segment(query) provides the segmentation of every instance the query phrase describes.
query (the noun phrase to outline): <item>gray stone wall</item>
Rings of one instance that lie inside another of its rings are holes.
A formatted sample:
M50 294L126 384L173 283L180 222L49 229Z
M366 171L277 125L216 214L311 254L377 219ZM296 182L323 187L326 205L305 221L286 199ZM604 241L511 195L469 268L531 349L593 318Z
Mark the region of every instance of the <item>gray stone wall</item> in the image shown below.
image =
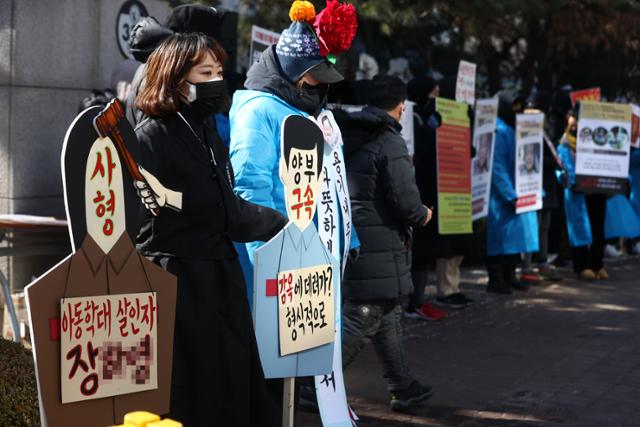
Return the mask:
M0 213L16 213L65 217L60 168L60 154L65 132L77 113L78 104L93 89L108 88L113 68L124 59L118 47L116 36L117 13L126 0L0 0ZM53 257L19 257L12 259L0 259L0 269L8 275L15 290L28 284L32 276L41 274L67 254L63 253ZM150 15L154 16L162 22L170 11L169 2L157 0L141 0Z

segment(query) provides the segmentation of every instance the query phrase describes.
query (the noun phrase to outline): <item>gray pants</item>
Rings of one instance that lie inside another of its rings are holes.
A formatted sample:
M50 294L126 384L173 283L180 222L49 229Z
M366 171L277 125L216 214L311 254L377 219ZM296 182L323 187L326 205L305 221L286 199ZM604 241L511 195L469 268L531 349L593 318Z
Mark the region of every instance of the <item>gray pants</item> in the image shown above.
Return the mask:
M436 270L438 294L439 297L446 297L455 294L460 293L460 266L463 260L464 256L455 256L448 258L436 258Z
M343 335L342 340L343 368L347 367L364 348L369 341L373 341L375 352L383 367L383 375L387 383L388 391L394 392L408 388L413 380L409 374L402 338L403 334L401 322L402 308L398 300L362 301L345 300L343 308Z

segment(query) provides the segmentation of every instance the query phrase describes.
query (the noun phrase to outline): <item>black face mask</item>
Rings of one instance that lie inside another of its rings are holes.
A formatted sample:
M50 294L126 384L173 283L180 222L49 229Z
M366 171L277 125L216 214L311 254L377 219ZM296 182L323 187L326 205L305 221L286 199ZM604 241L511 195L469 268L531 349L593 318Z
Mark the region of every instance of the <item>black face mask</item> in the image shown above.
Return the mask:
M574 137L578 136L577 135L577 129L569 129L569 134Z
M329 86L328 84L309 85L305 82L303 82L299 91L298 92L299 103L298 107L310 115L315 116L319 113L326 103Z
M218 80L214 80L192 84L188 82L189 86L189 92L187 99L194 110L206 116L213 114L222 110L226 103L228 94L225 80L220 79Z

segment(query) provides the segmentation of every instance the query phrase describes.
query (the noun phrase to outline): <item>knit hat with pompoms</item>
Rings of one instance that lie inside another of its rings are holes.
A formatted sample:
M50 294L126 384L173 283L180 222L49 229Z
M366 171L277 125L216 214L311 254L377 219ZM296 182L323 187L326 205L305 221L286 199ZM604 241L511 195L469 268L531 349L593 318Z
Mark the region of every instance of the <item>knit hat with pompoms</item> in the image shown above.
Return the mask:
M335 83L344 79L334 66L335 55L344 52L350 47L357 29L357 19L354 5L341 4L338 0L327 0L327 7L317 15L311 2L304 0L297 0L292 3L289 15L292 21L291 25L283 31L280 39L276 46L276 53L282 69L287 78L295 84L304 74L308 72L321 83Z

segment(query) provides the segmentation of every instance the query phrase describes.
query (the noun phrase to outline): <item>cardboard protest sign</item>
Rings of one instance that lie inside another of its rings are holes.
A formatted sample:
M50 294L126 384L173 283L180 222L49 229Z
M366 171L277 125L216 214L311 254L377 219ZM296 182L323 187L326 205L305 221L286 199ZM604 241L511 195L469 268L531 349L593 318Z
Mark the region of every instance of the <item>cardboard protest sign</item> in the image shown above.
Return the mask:
M475 93L476 71L477 66L473 63L465 61L460 61L458 70L455 97L456 102L461 102L473 106L475 102Z
M354 415L347 402L345 386L342 365L342 349L341 296L340 287L335 289L336 294L336 305L335 336L333 360L333 364L331 372L315 376L314 380L319 408L322 421L324 426L343 427L352 427L353 423Z
M62 299L60 306L61 332L61 372L68 377L68 381L62 381L62 404L156 389L158 384L157 371L157 298L155 292L126 294Z
M491 99L476 100L473 141L473 145L476 151L476 155L472 160L471 174L472 178L472 220L476 220L487 216L488 211L491 183L494 143L498 106L498 101L495 97Z
M413 156L415 153L415 145L414 122L414 109L415 103L411 101L405 101L405 109L400 119L400 123L402 127L401 131L401 135L405 142L409 156Z
M250 50L249 65L250 66L259 61L262 52L272 45L277 44L280 38L280 34L257 26L253 25L252 30Z
M337 259L342 258L341 272L345 268L350 247L352 223L351 216L351 207L343 152L342 147L343 143L340 129L335 120L331 111L323 111L318 117L317 121L322 129L325 140L323 162L323 185L321 191L322 196L318 208L318 219L319 235L327 250ZM342 332L341 313L341 300L340 285L334 289L335 295L335 337L332 372L314 377L319 410L323 425L337 427L352 427L352 421L351 412L347 402L342 366L341 337ZM338 244L342 237L342 253Z
M280 176L285 188L285 204L290 221L285 228L254 253L254 324L259 353L266 378L284 378L325 374L331 372L334 347L334 336L335 290L340 282L340 264L323 243L313 222L322 187L323 171L324 138L321 129L312 119L293 115L285 118L282 125L281 142ZM284 328L279 319L281 313L293 308L292 300L288 300L289 284L288 273L292 273L290 285L300 285L305 288L305 278L310 278L309 286L298 292L305 293L304 298L311 303L314 309L305 310L309 305L295 312L295 328L304 322L304 350L288 352L287 344L293 340L291 329ZM324 289L331 289L331 299L311 288L320 284L320 272L327 272L329 265L331 269L331 278L322 276ZM317 322L316 311L320 314L320 302L324 303L325 322ZM304 277L294 284L294 277ZM284 291L287 301L281 298ZM285 354L282 346L284 340Z
M636 148L640 148L640 106L631 103L632 111L631 136L630 142L631 146Z
M436 98L436 108L442 118L442 123L436 132L436 137L438 189L438 232L443 235L450 234L464 234L472 232L470 135L468 111L468 105L442 98Z
M544 135L544 114L517 114L516 119L515 187L517 196L516 205L516 213L522 213L541 209L543 193L542 182L542 171L543 161L542 146Z
M325 141L323 160L323 178L321 192L321 198L318 213L319 234L327 249L337 259L342 259L341 272L343 272L346 265L352 234L352 222L351 207L343 149L343 144L341 132L331 112L327 110L320 114L317 119L323 133ZM340 253L338 244L342 238L342 253ZM337 230L340 222L343 230Z
M130 157L137 146L134 132L123 115L112 122L113 133L99 135L93 121L102 112L96 107L84 111L72 123L66 135L62 155L63 179L68 220L75 251L25 289L32 331L34 354L42 425L59 426L112 425L118 423L126 413L143 408L159 413L169 412L172 357L176 294L176 278L140 255L135 249L131 236L137 234L137 216L140 204L119 147L133 147Z
M630 147L631 137L631 105L583 101L579 112L577 146L576 151L576 186L579 191L588 192L596 192L612 194L625 192L628 184Z
M593 88L581 90L570 92L570 98L572 107L575 107L577 102L582 101L594 101L599 102L601 98L601 89L598 87Z
M279 272L278 279L279 303L279 320L280 354L286 355L317 347L323 344L334 342L334 330L331 326L334 322L333 302L334 298L333 279L333 268L329 263L315 266Z

